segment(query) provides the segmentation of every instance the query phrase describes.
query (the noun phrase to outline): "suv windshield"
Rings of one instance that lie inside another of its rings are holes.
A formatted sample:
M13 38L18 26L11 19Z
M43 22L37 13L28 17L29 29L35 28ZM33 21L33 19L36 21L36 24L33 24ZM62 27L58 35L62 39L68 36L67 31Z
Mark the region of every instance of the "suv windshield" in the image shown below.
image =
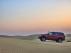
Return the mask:
M53 33L49 32L48 35L53 35Z

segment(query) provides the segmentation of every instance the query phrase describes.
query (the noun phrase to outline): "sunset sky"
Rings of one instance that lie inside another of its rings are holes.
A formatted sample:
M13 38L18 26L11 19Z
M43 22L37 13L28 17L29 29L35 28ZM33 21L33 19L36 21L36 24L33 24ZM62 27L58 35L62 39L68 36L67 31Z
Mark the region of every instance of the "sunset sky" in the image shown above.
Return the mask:
M0 34L32 34L43 33L47 33L49 31L59 31L66 32L68 32L66 33L71 32L71 0L0 0Z

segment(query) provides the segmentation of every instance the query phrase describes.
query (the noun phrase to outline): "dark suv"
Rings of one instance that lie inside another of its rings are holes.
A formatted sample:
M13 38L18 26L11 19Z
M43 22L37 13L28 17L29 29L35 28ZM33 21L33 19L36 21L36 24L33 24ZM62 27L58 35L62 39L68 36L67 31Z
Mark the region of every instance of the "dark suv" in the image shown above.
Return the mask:
M43 41L49 40L53 40L57 42L63 42L65 40L65 36L63 32L50 32L47 34L41 34L39 37L40 40Z

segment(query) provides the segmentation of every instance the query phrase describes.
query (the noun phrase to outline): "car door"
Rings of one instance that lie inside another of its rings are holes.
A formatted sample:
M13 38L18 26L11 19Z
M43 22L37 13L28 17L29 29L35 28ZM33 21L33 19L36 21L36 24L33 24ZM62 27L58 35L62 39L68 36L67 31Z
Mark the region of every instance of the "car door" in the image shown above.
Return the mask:
M49 33L48 38L49 40L53 40L56 39L56 33Z
M53 35L54 34L50 33L48 35L48 40L49 40L53 39Z
M55 40L56 39L58 34L56 33L55 32L52 36L52 39Z

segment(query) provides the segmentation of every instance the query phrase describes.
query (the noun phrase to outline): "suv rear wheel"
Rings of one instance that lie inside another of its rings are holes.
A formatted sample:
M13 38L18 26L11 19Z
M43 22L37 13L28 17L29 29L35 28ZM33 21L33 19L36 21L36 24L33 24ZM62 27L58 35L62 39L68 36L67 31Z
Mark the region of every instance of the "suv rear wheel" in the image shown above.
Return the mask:
M57 40L56 41L56 42L61 43L62 43L63 40L60 38Z

